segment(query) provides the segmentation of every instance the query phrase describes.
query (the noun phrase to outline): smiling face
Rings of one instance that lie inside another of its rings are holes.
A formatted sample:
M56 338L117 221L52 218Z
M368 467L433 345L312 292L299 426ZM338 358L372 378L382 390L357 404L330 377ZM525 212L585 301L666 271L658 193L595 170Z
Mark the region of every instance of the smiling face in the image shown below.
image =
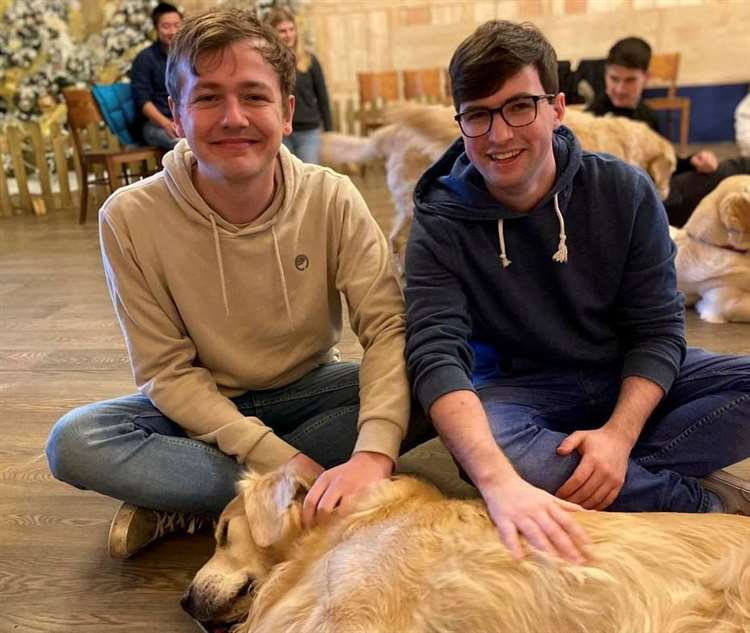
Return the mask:
M168 49L173 39L180 27L183 20L178 12L170 12L161 15L156 26L157 38L164 48Z
M645 71L635 68L630 68L614 64L607 64L605 72L606 93L615 107L635 109L641 101L643 91L648 79L648 75Z
M255 183L267 187L272 186L275 161L283 135L291 133L291 121L295 99L290 96L284 103L278 76L270 64L264 60L252 40L243 40L232 44L215 54L205 54L198 58L195 75L182 65L183 79L179 105L170 100L174 119L179 134L185 137L197 160L197 180L209 181L214 185L242 183L248 185Z
M488 190L498 201L515 210L526 211L534 207L552 187L555 177L555 163L552 148L552 131L560 125L565 111L564 95L560 92L551 102L543 99L538 102L536 120L528 126L515 128L507 125L500 115L496 114L490 131L483 136L464 139L467 156L483 177ZM478 107L494 109L516 97L545 94L536 67L529 65L510 78L493 95L460 104L460 113Z

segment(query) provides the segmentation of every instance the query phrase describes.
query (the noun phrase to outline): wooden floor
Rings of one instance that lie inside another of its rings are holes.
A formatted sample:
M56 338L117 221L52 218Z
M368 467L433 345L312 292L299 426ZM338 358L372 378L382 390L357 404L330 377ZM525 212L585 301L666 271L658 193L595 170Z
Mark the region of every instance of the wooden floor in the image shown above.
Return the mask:
M108 524L117 503L94 493L79 491L52 480L42 453L47 434L54 421L73 406L130 393L134 390L126 353L109 301L101 271L95 223L80 227L69 212L40 217L19 217L0 221L0 632L129 633L195 633L196 627L179 608L178 599L192 575L211 551L209 537L187 537L168 540L125 563L109 559L104 551ZM689 343L724 352L750 353L750 325L708 325L690 315ZM382 182L382 173L373 172L359 184L378 219L387 231L392 209ZM425 464L449 487L455 484L451 463L436 444L408 462L415 471ZM349 334L343 345L345 356L356 357L360 350Z

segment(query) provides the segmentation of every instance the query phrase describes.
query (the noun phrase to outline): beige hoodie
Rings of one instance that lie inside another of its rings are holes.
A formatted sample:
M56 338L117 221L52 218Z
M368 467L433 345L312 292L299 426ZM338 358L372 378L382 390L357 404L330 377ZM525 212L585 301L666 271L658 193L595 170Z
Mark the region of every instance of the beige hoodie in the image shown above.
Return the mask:
M354 451L375 451L395 459L409 419L409 392L404 362L404 301L392 267L386 241L357 190L347 178L325 168L301 163L282 146L279 157L282 182L269 208L253 222L240 228L225 221L198 195L190 176L195 159L184 140L164 158L164 172L116 191L104 204L100 220L101 247L108 288L124 334L138 388L168 417L183 427L191 437L217 445L222 451L260 472L275 468L298 452L276 435L257 418L243 416L228 397L288 385L321 364L339 358L335 347L342 329L341 292L347 300L351 324L364 350L360 371L359 437Z

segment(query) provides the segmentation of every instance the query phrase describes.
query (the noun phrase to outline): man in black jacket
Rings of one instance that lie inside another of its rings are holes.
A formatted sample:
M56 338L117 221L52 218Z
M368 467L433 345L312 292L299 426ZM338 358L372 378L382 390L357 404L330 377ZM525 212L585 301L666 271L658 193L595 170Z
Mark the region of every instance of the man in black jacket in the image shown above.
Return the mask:
M152 10L152 18L158 39L151 45L139 53L134 60L131 72L131 82L136 111L143 119L142 133L145 143L168 150L173 148L179 139L173 123L168 103L168 95L165 83L165 75L168 51L172 40L182 24L182 15L176 7L170 4L161 2Z
M641 38L629 37L616 42L609 51L605 71L606 93L598 97L587 110L598 116L615 115L645 122L657 133L664 134L657 114L643 100L643 91L648 80L648 69L651 59L651 46ZM664 202L671 225L682 227L701 199L715 188L721 180L731 175L750 173L750 158L737 157L720 161L712 151L703 149L685 158L679 158L676 170L671 180L669 197Z

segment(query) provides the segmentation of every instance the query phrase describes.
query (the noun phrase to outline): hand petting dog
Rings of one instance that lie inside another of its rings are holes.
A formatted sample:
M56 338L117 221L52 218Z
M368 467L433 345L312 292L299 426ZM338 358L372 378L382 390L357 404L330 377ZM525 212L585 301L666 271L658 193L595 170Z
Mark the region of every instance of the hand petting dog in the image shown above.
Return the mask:
M325 470L313 460L301 453L292 458L288 465L293 471L314 483L306 495L303 505L302 514L303 525L308 528L317 522L325 520L329 515L338 509L344 510L358 494L375 482L388 478L393 473L394 463L390 458L380 453L364 451L356 453L344 464Z

